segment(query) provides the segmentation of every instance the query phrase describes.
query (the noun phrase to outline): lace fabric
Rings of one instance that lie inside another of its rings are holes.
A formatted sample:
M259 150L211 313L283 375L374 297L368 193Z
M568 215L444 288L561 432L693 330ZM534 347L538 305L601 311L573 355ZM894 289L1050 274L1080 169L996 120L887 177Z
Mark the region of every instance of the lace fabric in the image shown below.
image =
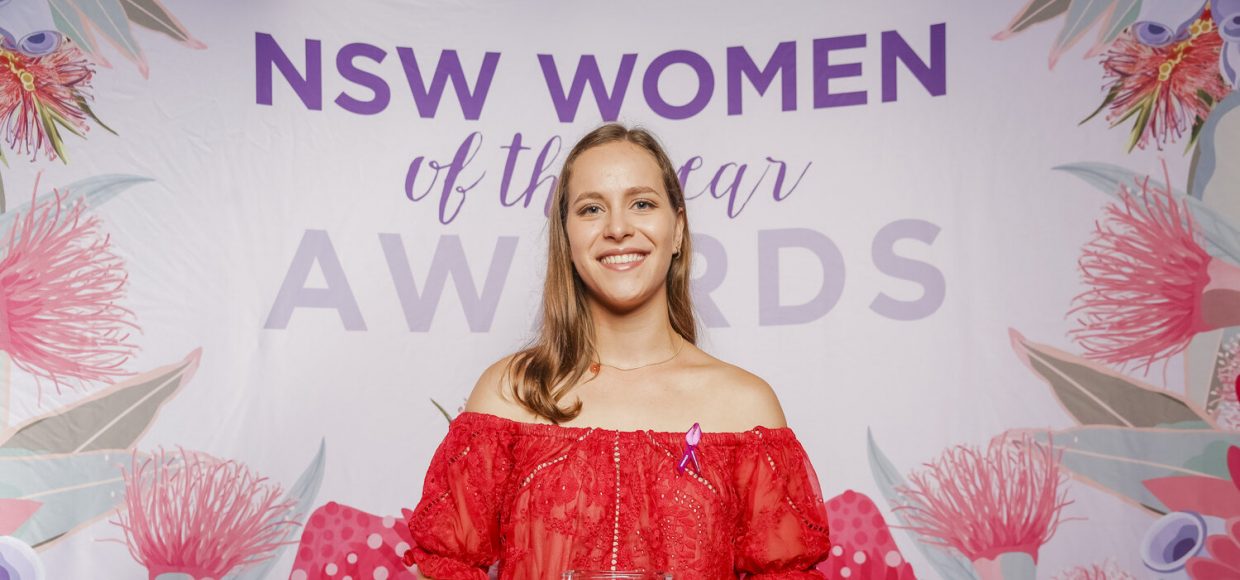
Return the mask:
M408 522L415 546L408 556L426 576L439 580L487 578L486 569L498 560L500 579L558 578L564 570L662 570L686 578L822 578L813 567L827 557L830 547L826 511L813 469L792 430L758 428L742 433L705 433L698 448L701 473L691 467L679 475L675 468L683 447L684 433L632 432L521 423L480 413L464 413L453 421L428 470L421 500Z

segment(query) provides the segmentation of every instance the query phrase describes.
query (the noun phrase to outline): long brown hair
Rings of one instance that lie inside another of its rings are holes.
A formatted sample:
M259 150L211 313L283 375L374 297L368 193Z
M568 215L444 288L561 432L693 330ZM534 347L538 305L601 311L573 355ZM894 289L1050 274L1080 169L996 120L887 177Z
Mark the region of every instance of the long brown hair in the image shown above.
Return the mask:
M568 186L574 163L581 154L594 147L614 142L625 142L638 146L652 155L662 174L663 184L674 212L685 208L684 195L674 167L658 140L646 130L613 123L601 126L581 138L566 157L554 191L549 217L547 269L542 300L542 316L537 335L527 347L513 356L505 373L511 384L515 398L530 411L555 423L571 420L581 412L580 400L565 409L559 402L584 376L596 354L594 323L586 302L586 288L574 268L566 227L568 208ZM669 319L673 330L687 341L696 344L697 326L689 288L692 250L686 214L680 251L671 263L666 279Z

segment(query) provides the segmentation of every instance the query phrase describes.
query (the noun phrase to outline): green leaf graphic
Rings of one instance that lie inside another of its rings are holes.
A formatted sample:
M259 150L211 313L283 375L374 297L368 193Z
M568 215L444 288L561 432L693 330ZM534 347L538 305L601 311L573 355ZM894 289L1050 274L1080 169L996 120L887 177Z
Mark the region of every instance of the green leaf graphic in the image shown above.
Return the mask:
M110 511L124 499L124 484L120 468L130 468L133 457L129 452L101 451L68 455L28 455L11 451L0 456L0 497L36 500L43 504L27 522L18 529L14 536L34 546L41 547L66 535Z
M1018 13L1012 21L999 36L1006 37L1018 33L1035 24L1052 19L1066 12L1071 4L1071 0L1031 0Z
M1073 475L1122 499L1158 513L1166 513L1167 507L1142 484L1145 480L1173 476L1194 475L1227 478L1226 453L1229 446L1240 445L1240 433L1217 431L1162 429L1143 429L1090 426L1068 429L1052 434L1055 448L1063 452L1062 463ZM1036 439L1046 444L1048 436L1047 432L1031 431Z
M61 207L65 208L81 199L88 208L96 208L117 196L121 192L137 184L153 181L149 178L129 175L102 175L81 180L61 189ZM0 240L7 239L8 232L12 227L17 214L25 215L32 206L28 196L25 202L0 215ZM54 195L51 191L37 195L34 201L40 203Z
M129 448L150 426L163 404L176 394L180 387L191 379L197 368L202 349L196 349L181 362L144 373L50 414L30 420L0 444L0 450L17 449L43 453L74 453L106 449L120 450Z
M1122 375L1102 365L1029 340L1015 330L1009 330L1013 349L1025 364L1047 383L1062 406L1081 425L1108 425L1130 427L1148 427L1171 426L1188 429L1213 429L1210 420L1205 414L1171 393Z

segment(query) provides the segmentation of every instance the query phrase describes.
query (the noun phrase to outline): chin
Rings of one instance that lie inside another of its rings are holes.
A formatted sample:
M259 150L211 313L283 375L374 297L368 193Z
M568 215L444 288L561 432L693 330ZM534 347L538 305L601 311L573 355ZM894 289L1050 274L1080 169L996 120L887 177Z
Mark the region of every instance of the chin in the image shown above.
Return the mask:
M626 313L637 309L654 299L655 293L653 292L646 294L627 294L621 295L597 293L592 300L600 306L613 312L622 313Z

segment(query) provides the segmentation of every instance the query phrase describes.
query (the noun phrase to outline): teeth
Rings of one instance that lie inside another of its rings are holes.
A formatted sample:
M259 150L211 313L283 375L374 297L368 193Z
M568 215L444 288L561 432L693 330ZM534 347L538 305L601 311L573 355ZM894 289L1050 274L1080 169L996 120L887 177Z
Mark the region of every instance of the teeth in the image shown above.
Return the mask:
M625 254L621 255L613 255L602 258L601 261L606 264L619 264L639 261L643 259L645 255L639 254Z

